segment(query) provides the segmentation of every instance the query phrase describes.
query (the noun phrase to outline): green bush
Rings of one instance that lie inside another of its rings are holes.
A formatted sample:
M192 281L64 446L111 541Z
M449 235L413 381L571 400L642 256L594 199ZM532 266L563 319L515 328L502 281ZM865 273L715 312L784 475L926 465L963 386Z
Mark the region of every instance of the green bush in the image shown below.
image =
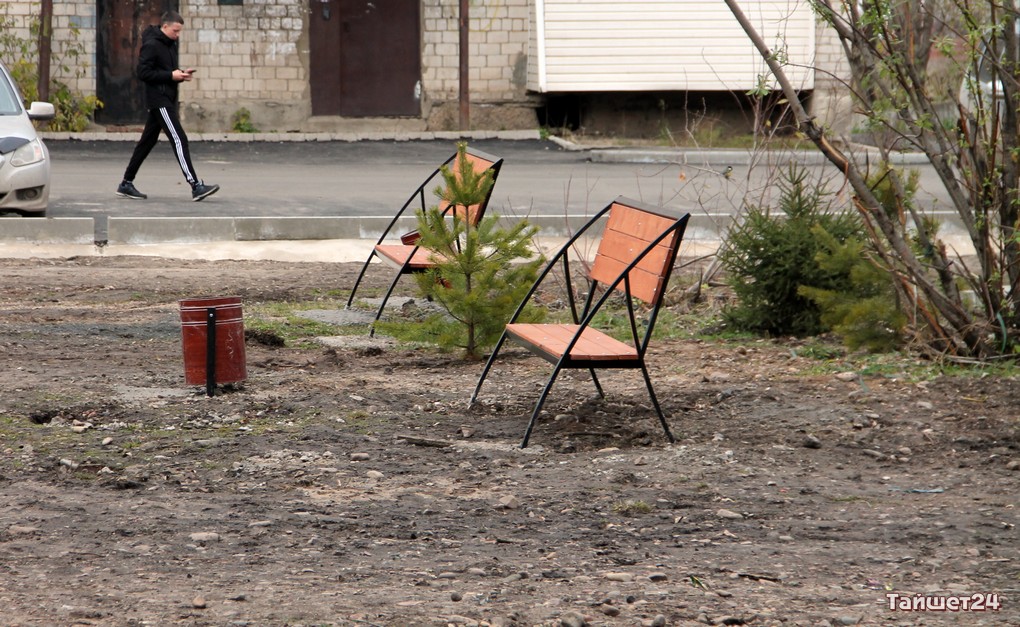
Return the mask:
M257 133L258 129L254 125L251 118L251 113L247 108L242 107L235 112L232 117L232 127L235 132L242 133Z
M822 247L815 259L822 270L850 278L849 290L841 291L802 286L797 291L820 307L822 324L836 333L848 348L855 350L862 347L871 352L884 352L896 349L902 341L906 318L899 309L889 273L878 266L868 255L864 241L857 237L852 237L841 243L818 226L812 229Z
M831 211L831 201L819 184L808 184L806 170L792 165L779 182L781 193L779 204L780 215L773 215L769 208L749 206L743 221L732 226L719 256L737 302L724 310L725 322L739 330L775 335L813 336L825 329L819 305L799 290L802 286L838 292L853 292L852 282L846 273L824 267L815 260L824 247L814 229L818 226L836 242L842 243L854 237L864 237L858 216L848 211Z
M104 105L95 95L83 95L77 92L73 92L67 85L57 81L53 81L49 100L54 104L55 116L48 124L49 130L56 131L79 132L86 130L91 122L94 112Z

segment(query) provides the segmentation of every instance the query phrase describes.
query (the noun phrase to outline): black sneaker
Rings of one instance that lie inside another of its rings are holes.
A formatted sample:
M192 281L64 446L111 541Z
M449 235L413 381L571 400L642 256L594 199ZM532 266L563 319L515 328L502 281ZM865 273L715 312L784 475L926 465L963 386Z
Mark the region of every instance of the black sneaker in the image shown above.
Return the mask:
M132 199L146 199L147 195L137 190L131 181L123 181L118 187L116 193L119 196Z
M215 193L220 189L219 185L207 185L200 181L193 187L193 201L200 201L209 196Z

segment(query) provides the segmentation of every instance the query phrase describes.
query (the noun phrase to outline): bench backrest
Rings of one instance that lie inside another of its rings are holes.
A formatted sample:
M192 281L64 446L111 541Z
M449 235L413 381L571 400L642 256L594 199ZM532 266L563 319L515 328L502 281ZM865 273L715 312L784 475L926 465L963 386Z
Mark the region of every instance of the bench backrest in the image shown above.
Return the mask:
M618 199L612 205L602 238L589 273L591 279L607 285L612 285L626 268L631 263L657 238L676 224L678 218L660 214L643 207L632 205ZM676 228L660 242L629 272L630 294L653 306L657 306L664 293L676 257L679 244L683 236L684 228ZM626 284L622 280L615 288L626 293Z
M476 224L484 215L502 164L502 159L485 153L468 148L465 152L465 156L471 164L475 173L479 174L489 169L493 169L493 184L483 202L467 207L456 207L456 214L459 219L466 220L472 225ZM455 154L446 164L451 170L459 178ZM444 200L440 200L438 209L447 214L451 204Z

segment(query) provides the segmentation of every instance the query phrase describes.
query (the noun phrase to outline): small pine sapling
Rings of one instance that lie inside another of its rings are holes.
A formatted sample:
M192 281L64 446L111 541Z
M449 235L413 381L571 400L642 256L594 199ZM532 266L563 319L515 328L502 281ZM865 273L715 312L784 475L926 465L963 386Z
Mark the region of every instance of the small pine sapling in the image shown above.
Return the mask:
M472 211L488 197L493 182L492 171L476 173L466 154L466 144L460 143L453 167L442 166L441 173L446 185L434 191L448 206L445 211L436 206L417 213L420 248L430 251L435 266L416 276L419 288L424 297L438 304L447 313L432 316L425 321L428 332L442 348L462 348L467 359L479 359L484 349L493 346L500 336L507 322L534 282L544 259L533 250L532 241L538 229L523 219L509 228L500 227L498 216L489 214L475 224ZM539 319L542 312L535 310L522 317L522 321Z

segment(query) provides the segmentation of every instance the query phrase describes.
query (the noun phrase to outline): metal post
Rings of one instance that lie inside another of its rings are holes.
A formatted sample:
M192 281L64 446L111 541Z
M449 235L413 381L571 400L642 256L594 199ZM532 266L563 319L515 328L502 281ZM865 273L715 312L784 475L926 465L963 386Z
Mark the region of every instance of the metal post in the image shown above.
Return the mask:
M50 81L50 73L52 30L53 0L42 0L40 10L40 25L38 46L39 56L38 79L37 83L38 101L49 101Z
M459 19L459 96L460 130L470 130L470 104L468 71L469 67L469 0L460 0Z
M206 323L207 337L206 372L206 390L207 396L211 397L215 395L216 381L216 308L207 308L207 319Z

